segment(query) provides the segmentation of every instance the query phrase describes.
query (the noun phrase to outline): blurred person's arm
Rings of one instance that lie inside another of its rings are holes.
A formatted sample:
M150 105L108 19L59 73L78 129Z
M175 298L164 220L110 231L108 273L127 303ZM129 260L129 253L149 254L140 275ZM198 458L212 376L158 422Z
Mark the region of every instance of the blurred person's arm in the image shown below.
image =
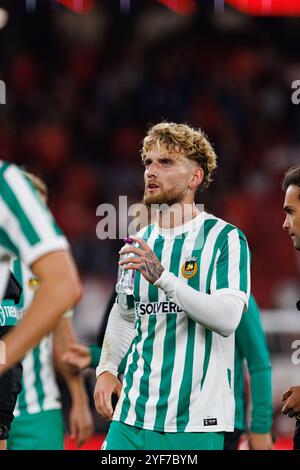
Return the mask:
M92 416L90 411L88 399L83 380L81 374L75 369L67 365L62 359L63 355L76 340L71 321L69 317L65 316L59 320L53 332L53 356L56 367L60 372L64 379L70 392L71 398L71 407L69 419L69 426L71 437L76 439L78 446L82 445L93 433L93 425Z
M67 351L63 354L62 359L65 363L74 368L78 371L83 370L90 367L96 369L99 363L101 353L101 349L98 345L92 344L88 346L76 343L70 345Z
M83 370L90 367L91 368L96 369L99 364L102 348L95 344L91 344L87 346L80 344L76 343L70 345L67 352L63 354L62 360L70 366L74 368L78 371ZM128 351L121 362L118 369L119 375L124 373L129 351Z
M116 294L115 290L113 290L110 297L105 309L102 320L96 340L97 344L92 344L88 346L80 344L72 344L67 352L64 354L63 359L65 362L74 367L78 370L82 370L89 367L96 369L98 365L100 360L101 350L104 338L108 320L109 315L116 300Z
M249 445L252 450L271 450L273 445L271 432L272 422L272 390L271 363L265 335L261 322L259 309L253 296L251 294L248 312L243 317L236 331L236 347L246 360L250 377L250 382L252 409L249 439Z
M300 419L300 386L292 386L282 394L282 402L285 403L282 409L283 414L287 414L290 418L292 418L296 416L297 419Z
M38 343L46 333L54 329L57 322L64 312L72 308L74 304L78 301L81 295L81 288L76 269L70 254L66 251L60 251L47 254L32 264L31 269L32 273L39 279L40 286L36 293L33 301L20 322L9 334L4 337L6 353L6 364L0 367L1 374L8 369L24 356L27 351Z
M63 313L71 308L79 299L81 295L81 286L73 259L69 251L69 244L56 224L50 212L39 194L26 179L19 168L13 165L6 164L1 167L0 181L1 221L5 231L6 246L12 257L19 257L23 263L29 267L35 276L39 279L40 285L32 303L18 326L4 338L6 353L6 364L0 366L1 373L8 369L24 356L27 351L38 343L45 334L52 330Z

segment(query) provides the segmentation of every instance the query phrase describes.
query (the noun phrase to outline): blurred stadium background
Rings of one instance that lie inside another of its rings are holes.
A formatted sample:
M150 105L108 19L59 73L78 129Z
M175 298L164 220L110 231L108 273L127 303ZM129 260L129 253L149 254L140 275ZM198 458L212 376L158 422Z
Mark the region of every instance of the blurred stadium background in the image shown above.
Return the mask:
M293 365L291 359L293 341L300 338L300 313L296 309L299 292L300 258L283 230L283 196L280 186L283 174L291 165L300 164L300 107L292 103L292 82L300 78L299 42L300 38L300 17L259 15L249 15L219 1L97 0L26 0L0 1L8 16L0 12L0 79L6 83L6 104L0 106L0 154L3 159L16 162L44 178L51 190L51 206L60 225L69 238L84 282L85 295L75 314L74 323L80 342L92 343L102 321L103 312L115 282L119 240L99 240L96 236L96 207L103 202L118 205L118 195L127 195L131 202L139 201L143 192L143 169L140 163L138 149L148 125L164 119L190 123L204 128L217 151L220 165L214 183L202 201L209 210L239 226L247 236L253 254L252 271L253 291L262 310L262 319L266 328L273 366L274 436L282 438L278 445L288 449L295 422L280 414L280 397L283 390L300 382L300 366ZM92 398L94 374L88 370L85 379ZM95 415L97 433L105 432L107 426ZM100 447L97 438L89 446Z

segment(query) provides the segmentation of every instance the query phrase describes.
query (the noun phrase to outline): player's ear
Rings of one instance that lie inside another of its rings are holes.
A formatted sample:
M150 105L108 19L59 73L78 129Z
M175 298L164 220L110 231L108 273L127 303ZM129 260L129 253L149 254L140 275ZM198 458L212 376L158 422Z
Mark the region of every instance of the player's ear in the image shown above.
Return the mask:
M191 189L195 189L200 186L204 178L204 172L202 168L198 166L194 166L196 167L193 167L193 173L190 180L190 185Z

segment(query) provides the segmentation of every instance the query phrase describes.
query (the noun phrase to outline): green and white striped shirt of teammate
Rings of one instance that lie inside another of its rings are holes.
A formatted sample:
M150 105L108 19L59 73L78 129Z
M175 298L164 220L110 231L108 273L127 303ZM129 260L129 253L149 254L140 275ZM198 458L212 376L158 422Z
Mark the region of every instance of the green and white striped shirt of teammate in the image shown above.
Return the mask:
M52 343L51 334L42 339L38 346L28 352L22 361L23 368L22 385L22 390L18 396L16 407L14 413L15 417L20 417L28 415L33 415L45 411L61 409L60 394L56 383L52 357ZM35 293L39 285L38 281L27 267L18 259L13 262L13 271L23 290L20 301L17 307L26 314L26 310L31 303ZM12 440L13 436L14 427L12 428Z
M122 391L114 413L113 420L143 429L164 432L210 432L233 431L235 407L234 396L234 352L235 334L225 337L204 327L192 319L174 303L170 302L163 291L146 281L139 271L136 271L134 293L132 297L127 298L127 308L135 307L135 335L128 356ZM185 284L202 293L211 294L233 294L244 301L246 311L250 294L250 269L248 244L242 232L235 227L212 215L203 212L184 225L170 230L159 228L157 224L150 225L137 234L144 239L157 256L165 270L174 274ZM120 297L118 302L124 306L124 298Z
M29 266L46 254L55 251L68 249L68 245L67 241L53 219L50 212L37 192L24 176L19 168L12 164L4 162L0 160L0 299L2 299L7 284L10 262L15 257L22 259L22 262ZM5 314L5 325L8 318Z

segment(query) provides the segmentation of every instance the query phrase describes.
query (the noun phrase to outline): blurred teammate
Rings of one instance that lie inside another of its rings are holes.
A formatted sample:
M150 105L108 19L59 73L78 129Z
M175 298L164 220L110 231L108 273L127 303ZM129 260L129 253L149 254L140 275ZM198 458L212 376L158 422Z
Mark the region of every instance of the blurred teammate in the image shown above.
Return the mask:
M34 344L48 331L54 327L59 317L77 301L81 293L81 289L75 266L69 253L68 243L54 222L51 215L35 190L28 182L20 170L16 166L0 160L0 302L5 294L9 275L9 268L12 258L19 256L24 263L28 265L41 281L41 287L31 306L25 319L12 329L10 325L6 326L7 337L1 335L0 352L0 388L2 400L0 404L0 448L5 448L17 393L20 389L20 367L16 366L11 369L30 347Z
M62 355L75 340L74 334L70 319L71 311L59 320L53 332L53 358L52 354L52 340L50 336L44 337L37 347L27 353L22 362L23 368L22 391L18 398L15 415L8 442L8 450L63 450L64 438L64 423L61 408L59 391L56 384L53 360L62 374L70 391L72 402L70 414L70 426L71 435L77 439L77 445L81 445L92 434L92 419L84 386L80 374L64 364L61 360ZM14 263L14 273L23 290L20 301L16 307L25 313L39 287L39 280L33 276L29 269L17 259ZM46 203L47 200L47 189L45 184L39 179L26 172L25 176L39 192Z
M4 337L5 343L5 364L0 364L0 375L12 366L33 346L48 332L54 328L59 318L77 302L81 294L81 287L73 260L70 254L67 241L55 223L48 209L33 186L28 182L20 169L14 165L0 161L0 299L2 299L7 283L10 261L15 257L19 257L23 263L29 267L32 272L40 281L40 286L26 315L16 327Z
M285 192L284 209L286 216L283 226L283 229L287 231L292 240L296 250L300 251L300 166L289 169L285 175L282 187ZM290 417L296 416L297 420L294 438L294 449L300 450L300 385L291 387L286 391L285 391L282 397L282 401L285 402L282 411Z
M247 314L243 316L235 334L235 372L234 391L236 408L235 411L235 429L233 433L225 433L225 450L233 450L237 449L241 435L245 432L246 428L245 403L245 392L244 363L246 362L250 378L251 402L251 418L249 438L249 448L252 450L271 450L273 446L271 431L272 423L272 391L271 368L270 358L265 336L261 322L259 309L253 295L251 295Z
M197 211L194 202L196 189L207 187L212 179L212 173L216 167L216 155L204 134L185 125L170 123L161 123L150 129L143 143L142 158L145 168L145 187L144 204L164 204L164 211L159 213L159 222L146 227L134 238L138 246L122 249L122 253L133 252L124 269L136 269L134 296L127 298L120 295L111 312L105 335L94 396L97 410L107 420L113 419L103 449L223 449L223 431L232 431L234 423L234 399L232 387L234 360L234 332L248 303L250 287L249 253L245 237L237 228L211 215ZM119 364L131 344L122 387L117 377ZM113 393L119 398L114 414L111 401Z

